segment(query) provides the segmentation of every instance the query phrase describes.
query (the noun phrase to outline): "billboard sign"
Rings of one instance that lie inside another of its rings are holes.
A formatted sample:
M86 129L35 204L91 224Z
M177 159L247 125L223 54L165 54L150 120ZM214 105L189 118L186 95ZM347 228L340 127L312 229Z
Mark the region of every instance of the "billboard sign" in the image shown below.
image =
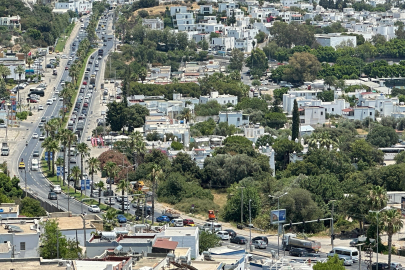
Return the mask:
M272 210L270 216L271 224L278 224L285 223L286 221L286 209L281 209L277 210Z

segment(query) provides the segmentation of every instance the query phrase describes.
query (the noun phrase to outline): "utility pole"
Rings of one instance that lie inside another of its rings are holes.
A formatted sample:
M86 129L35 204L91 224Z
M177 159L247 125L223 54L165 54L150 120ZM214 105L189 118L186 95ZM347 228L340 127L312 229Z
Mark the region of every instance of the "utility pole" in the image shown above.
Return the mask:
M334 214L334 202L337 200L333 200L329 201L332 202L332 208L331 217L332 215L331 224L331 244L333 250L334 247L334 224L333 220Z
M57 245L57 259L59 259L59 237L58 230L56 231Z
M252 225L251 220L251 201L253 200L249 199L249 249L251 244L252 244L251 241L251 227L252 229L251 223Z

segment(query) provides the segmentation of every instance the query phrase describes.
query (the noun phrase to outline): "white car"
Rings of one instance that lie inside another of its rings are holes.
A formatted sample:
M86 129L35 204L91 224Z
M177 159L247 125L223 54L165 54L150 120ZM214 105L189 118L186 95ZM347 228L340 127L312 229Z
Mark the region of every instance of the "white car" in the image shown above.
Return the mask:
M48 99L46 104L48 105L52 105L53 104L53 100L52 99Z
M215 234L220 238L222 239L220 240L228 240L230 239L229 234L227 231L219 231Z
M39 140L45 140L45 136L44 135L40 135L42 136L39 136Z
M60 96L59 101L63 101L63 97L61 97Z
M52 96L52 100L55 101L57 100L56 96Z
M44 109L42 105L39 105L38 108L38 110L43 110Z
M56 185L53 187L53 191L58 194L60 194L62 190L61 189L60 185Z
M7 125L3 123L1 125L0 123L0 128L7 128Z
M59 90L55 90L54 92L55 94L59 94Z
M343 265L345 266L349 266L353 265L353 260L346 258L340 258L341 261L343 261Z
M90 205L90 207L88 207L88 211L91 212L95 213L99 213L101 212L100 208L96 205Z
M39 135L37 133L33 133L32 138L34 139L38 139Z

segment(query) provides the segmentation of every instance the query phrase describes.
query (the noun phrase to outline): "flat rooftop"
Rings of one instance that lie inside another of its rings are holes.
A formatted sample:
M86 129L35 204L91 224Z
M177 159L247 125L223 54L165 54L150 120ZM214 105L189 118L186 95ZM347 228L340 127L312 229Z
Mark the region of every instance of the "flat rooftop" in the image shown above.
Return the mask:
M192 261L191 267L192 266L198 269L199 270L214 270L218 269L221 262L217 261L206 261L200 262L196 261Z
M107 269L105 268L109 265L113 265L113 269L121 263L120 261L91 261L78 260L74 261L75 270L90 270L95 269L93 270L100 269Z
M177 257L182 256L186 256L187 254L190 250L190 248L188 247L177 247L174 252L176 256Z
M24 270L61 270L61 267L58 266L58 264L54 264L50 265L46 264L42 264L38 261L28 261L12 262L8 262L0 261L1 269L5 269Z
M83 219L79 216L74 216L72 217L66 217L48 218L44 218L43 221L47 221L49 219L54 219L58 222L58 226L60 230L79 230L83 229ZM90 224L90 220L86 220L86 229L92 229L96 228L94 226Z
M31 230L31 226L32 226L36 225L34 223L30 223L20 224L20 222L18 221L16 221L12 223L6 223L8 224L3 223L1 227L0 225L0 234L10 233L25 234L36 234L37 232L37 230ZM6 226L8 226L7 230L6 227ZM1 266L0 268L1 270Z
M159 264L162 260L166 260L166 257L145 257L136 262L136 269L139 269L143 267L151 267L153 268Z

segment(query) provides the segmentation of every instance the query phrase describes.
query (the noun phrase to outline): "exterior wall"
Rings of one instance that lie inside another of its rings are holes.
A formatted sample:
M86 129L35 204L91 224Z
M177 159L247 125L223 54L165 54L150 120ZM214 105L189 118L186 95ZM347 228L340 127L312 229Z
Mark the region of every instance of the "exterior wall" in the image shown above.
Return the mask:
M95 243L89 242L86 243L86 253L89 258L93 258L100 255L107 249L113 249L118 246L121 245L123 248L123 252L128 252L131 248L133 252L141 253L145 251L150 254L152 251L153 240L148 243L144 242L136 243L137 242L131 243L121 243L114 240L115 241L107 242L108 241L99 242Z
M322 107L305 107L304 110L304 115L301 115L300 113L300 120L301 124L312 125L322 124L325 123L325 109Z
M366 118L369 117L373 120L375 120L375 109L373 108L367 108L357 107L359 108L354 108L354 120L359 120L361 121Z
M218 12L221 13L222 11L226 11L228 9L234 9L238 7L238 4L232 3L219 3L218 6Z
M28 234L20 233L6 233L4 234L0 234L0 242L3 243L7 241L8 241L12 244L10 245L15 245L15 257L17 258L39 257L38 251L39 243L39 234L35 233ZM20 243L23 243L21 242L25 242L25 250L21 250L20 247Z
M170 7L170 15L173 16L178 13L186 13L187 11L187 7L185 6L177 6L175 7Z
M218 103L222 105L230 103L235 105L238 103L237 96L219 96L215 98L214 98L207 96L200 96L200 100L199 98L201 104L205 104L210 101L214 100L218 102Z
M243 112L220 112L219 117L219 122L228 122L229 125L233 125L237 127L244 125L249 124L249 118L246 114L245 116L241 113Z
M322 46L330 46L334 48L339 45L343 42L347 42L351 41L351 42L355 47L356 45L356 37L354 36L343 36L321 35L315 35L315 38L318 43Z
M76 230L62 230L61 233L68 239L76 240ZM84 246L84 231L82 230L77 230L77 238L79 242L79 245ZM95 232L97 230L95 229L86 229L86 240L90 239L92 235L91 236L91 232Z

